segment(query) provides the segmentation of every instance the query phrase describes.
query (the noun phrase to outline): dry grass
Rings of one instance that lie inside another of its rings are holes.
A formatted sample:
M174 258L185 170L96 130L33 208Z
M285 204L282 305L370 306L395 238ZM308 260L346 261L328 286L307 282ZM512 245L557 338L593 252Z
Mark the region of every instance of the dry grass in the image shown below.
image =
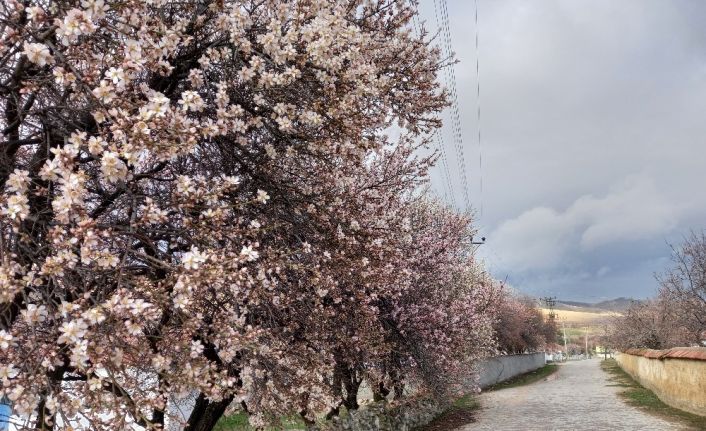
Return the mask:
M614 312L601 311L593 312L582 311L564 310L555 310L555 312L559 321L566 319L567 324L596 324L606 322L615 317L620 315ZM541 310L544 315L548 315L549 310L543 307Z
M426 425L415 428L414 431L443 431L456 429L475 421L475 412L481 407L475 395L469 394L460 398L450 407Z
M706 417L695 415L672 407L664 403L651 391L643 387L628 374L622 370L614 359L609 359L601 362L601 368L610 375L611 386L616 386L622 388L619 394L624 401L630 405L638 408L648 413L665 419L671 421L680 423L692 430L702 430L706 429Z

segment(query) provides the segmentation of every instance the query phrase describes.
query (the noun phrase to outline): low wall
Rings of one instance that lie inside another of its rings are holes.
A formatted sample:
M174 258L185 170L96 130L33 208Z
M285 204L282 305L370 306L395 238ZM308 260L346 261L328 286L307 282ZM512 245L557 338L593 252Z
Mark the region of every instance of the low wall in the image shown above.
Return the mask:
M519 375L541 368L545 365L545 353L539 351L538 353L500 356L488 358L481 360L478 365L478 384L481 388L485 388Z
M405 431L414 430L429 423L444 410L446 406L438 403L435 399L429 398L417 399L413 398L402 403L394 403L380 402L368 404L355 411L351 411L346 415L335 418L321 426L321 431Z
M666 350L630 349L615 356L616 360L622 369L629 374L643 386L651 390L664 402L670 406L702 416L706 416L706 348L678 348Z
M359 398L364 404L360 409L340 418L336 418L322 429L329 431L409 431L428 423L432 420L447 407L438 403L435 399L416 399L412 397L401 404L391 403L371 403L372 392L367 384L360 387ZM543 352L529 354L509 355L486 358L477 362L475 366L477 374L472 382L466 382L472 387L478 387L485 388L519 375L538 369L545 365L545 356Z

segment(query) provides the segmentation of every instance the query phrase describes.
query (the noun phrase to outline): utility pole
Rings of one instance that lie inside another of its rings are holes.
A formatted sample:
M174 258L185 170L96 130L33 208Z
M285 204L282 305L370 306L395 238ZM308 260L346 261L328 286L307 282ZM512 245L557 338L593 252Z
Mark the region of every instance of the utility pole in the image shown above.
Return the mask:
M565 319L562 319L563 338L564 344L564 348L565 358L568 358L567 341L565 326Z
M548 317L550 320L554 320L556 318L556 314L554 308L556 304L556 297L543 297L539 299L544 302L548 309Z
M556 297L546 296L548 297L540 297L540 306L543 301L548 310L547 318L551 325L556 331L556 321L557 315L555 311ZM555 340L557 334L554 334L553 339ZM565 339L565 334L564 337ZM566 340L565 343L566 345Z
M585 332L585 349L587 358L589 357L588 344L588 328L587 326L584 328Z

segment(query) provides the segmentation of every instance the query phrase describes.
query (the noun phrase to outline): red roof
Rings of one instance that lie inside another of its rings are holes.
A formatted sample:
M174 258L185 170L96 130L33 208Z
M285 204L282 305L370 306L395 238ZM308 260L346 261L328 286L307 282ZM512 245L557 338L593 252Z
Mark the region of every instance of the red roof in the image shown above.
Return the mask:
M649 358L658 359L672 358L681 359L706 360L706 347L679 347L675 348L662 350L644 349L628 349L624 351L624 353L637 356L641 356Z

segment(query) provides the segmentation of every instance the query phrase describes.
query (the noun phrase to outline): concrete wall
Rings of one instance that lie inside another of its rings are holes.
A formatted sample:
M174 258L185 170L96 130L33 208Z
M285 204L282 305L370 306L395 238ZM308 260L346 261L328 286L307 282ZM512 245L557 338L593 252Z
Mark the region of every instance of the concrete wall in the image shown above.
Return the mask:
M511 355L506 355L486 358L478 361L475 366L475 371L472 378L464 383L468 386L464 389L469 390L479 387L484 388L509 379L518 375L532 371L542 367L546 364L545 355L542 351L538 353ZM367 381L364 381L359 389L358 398L358 402L365 402L373 399L373 394ZM404 390L411 394L415 391L406 386ZM392 399L393 395L392 393L389 398Z
M478 367L478 383L481 388L488 387L516 376L522 374L541 368L545 365L545 355L542 351L538 353L500 356L487 358L479 362Z
M664 402L670 406L706 417L706 360L700 359L674 358L653 358L620 352L616 357L617 362L623 370L629 374L642 385L651 390Z

